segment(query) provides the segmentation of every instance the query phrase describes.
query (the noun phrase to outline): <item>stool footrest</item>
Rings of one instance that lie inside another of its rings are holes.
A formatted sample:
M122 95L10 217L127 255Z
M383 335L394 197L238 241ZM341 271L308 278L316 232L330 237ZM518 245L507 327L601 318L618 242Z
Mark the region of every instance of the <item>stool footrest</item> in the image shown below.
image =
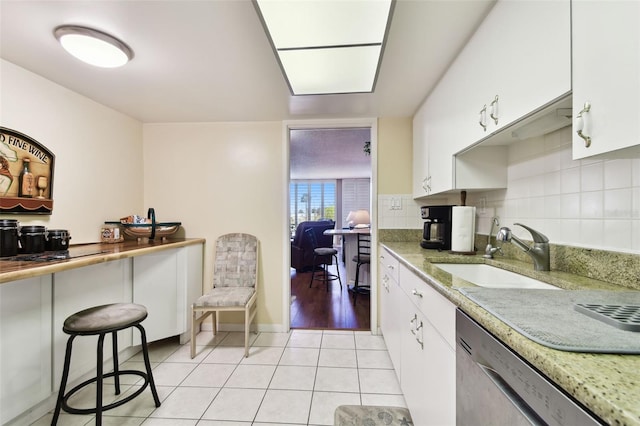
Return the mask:
M120 406L132 400L144 391L149 384L149 379L146 373L138 370L122 370L118 372L118 377L125 375L137 375L144 379L142 386L132 394L120 400L118 400L110 404L102 406L102 411L109 410ZM68 405L67 400L76 393L88 385L97 381L97 377L94 377L79 384L65 394L63 398L61 408L65 411L72 414L93 414L97 412L97 407L87 408L75 408ZM114 377L116 374L112 372L103 375L103 378Z

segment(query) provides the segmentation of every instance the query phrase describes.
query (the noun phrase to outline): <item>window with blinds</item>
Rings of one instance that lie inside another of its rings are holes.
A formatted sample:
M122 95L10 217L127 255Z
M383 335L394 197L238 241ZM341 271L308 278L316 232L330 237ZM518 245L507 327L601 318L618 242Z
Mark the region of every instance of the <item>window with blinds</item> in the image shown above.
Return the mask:
M300 222L312 220L313 221L324 219L336 220L336 180L308 181L299 181L295 180L290 182L290 223L292 234Z
M370 211L370 201L371 197L370 178L361 178L359 179L343 179L341 182L341 216L340 225L344 228L348 227L348 223L346 222L346 218L350 211L363 210Z

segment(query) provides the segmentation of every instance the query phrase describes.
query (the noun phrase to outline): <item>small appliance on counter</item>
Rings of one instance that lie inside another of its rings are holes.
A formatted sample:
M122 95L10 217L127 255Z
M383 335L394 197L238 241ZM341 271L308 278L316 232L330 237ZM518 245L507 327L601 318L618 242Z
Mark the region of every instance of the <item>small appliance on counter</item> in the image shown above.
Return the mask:
M423 229L423 239L420 244L422 248L428 249L451 250L452 220L452 205L440 205L438 206L421 206L421 216L425 221Z

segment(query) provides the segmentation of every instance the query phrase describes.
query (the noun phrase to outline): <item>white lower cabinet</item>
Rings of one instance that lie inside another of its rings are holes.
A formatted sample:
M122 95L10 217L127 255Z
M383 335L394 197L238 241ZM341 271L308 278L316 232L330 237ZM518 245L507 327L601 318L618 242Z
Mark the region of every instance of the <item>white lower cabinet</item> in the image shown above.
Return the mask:
M203 254L201 245L194 245L133 258L133 302L143 305L147 308L148 316L143 323L148 343L149 342L176 335L188 335L190 324L190 306L202 293L202 274ZM140 336L138 332L133 332L133 339L134 345L140 344Z
M95 306L112 303L117 303L131 300L132 285L130 259L123 259L64 271L54 274L53 307L53 347L54 389L59 386L62 372L68 335L63 332L63 324L67 317L81 310ZM74 381L90 370L95 370L97 337L89 336L74 339L73 346L69 382ZM131 330L127 330L118 333L118 340L119 348L124 348L131 345ZM105 341L103 352L104 361L112 358L111 341L109 336Z
M414 309L411 313L404 313L405 320L407 319L402 337L401 380L401 386L407 405L410 410L414 424L419 425L435 425L440 426L455 425L455 352L445 341L428 319L421 312Z
M4 424L10 420L49 396L52 392L51 367L51 274L40 277L26 279L0 285L0 334L1 338L0 355L0 424Z
M401 367L401 335L404 328L403 318L400 314L405 297L397 282L397 272L398 262L385 250L381 248L380 261L380 305L381 329L389 355L394 366L396 374L400 381Z
M147 341L151 342L165 337L179 334L178 309L183 304L178 301L179 296L185 297L179 289L184 283L178 281L177 258L177 250L164 251L134 258L133 263L133 274L135 285L133 292L133 302L145 306L148 312L148 316L142 324L145 329ZM140 344L140 334L136 331L133 336L134 344Z
M401 387L414 424L440 426L455 425L455 382L456 378L455 365L455 305L445 298L419 277L403 265L399 265L398 284L392 279L385 279L385 274L381 273L381 328L394 368L399 376ZM381 256L391 256L385 249L380 249ZM379 266L383 268L385 262L382 258Z

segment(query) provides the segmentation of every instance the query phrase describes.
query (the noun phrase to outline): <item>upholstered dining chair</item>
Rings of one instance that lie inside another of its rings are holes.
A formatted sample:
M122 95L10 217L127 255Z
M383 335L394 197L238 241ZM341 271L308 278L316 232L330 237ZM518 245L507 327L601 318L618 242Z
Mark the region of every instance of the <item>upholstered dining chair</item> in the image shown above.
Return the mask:
M216 335L219 325L219 313L227 311L244 311L245 357L249 356L249 349L248 342L251 323L256 313L258 262L259 241L254 235L240 233L230 233L219 237L216 241L213 276L213 288L198 299L192 306L191 343L191 358L195 358L196 346L196 336L202 323L208 316L212 315L213 331Z

